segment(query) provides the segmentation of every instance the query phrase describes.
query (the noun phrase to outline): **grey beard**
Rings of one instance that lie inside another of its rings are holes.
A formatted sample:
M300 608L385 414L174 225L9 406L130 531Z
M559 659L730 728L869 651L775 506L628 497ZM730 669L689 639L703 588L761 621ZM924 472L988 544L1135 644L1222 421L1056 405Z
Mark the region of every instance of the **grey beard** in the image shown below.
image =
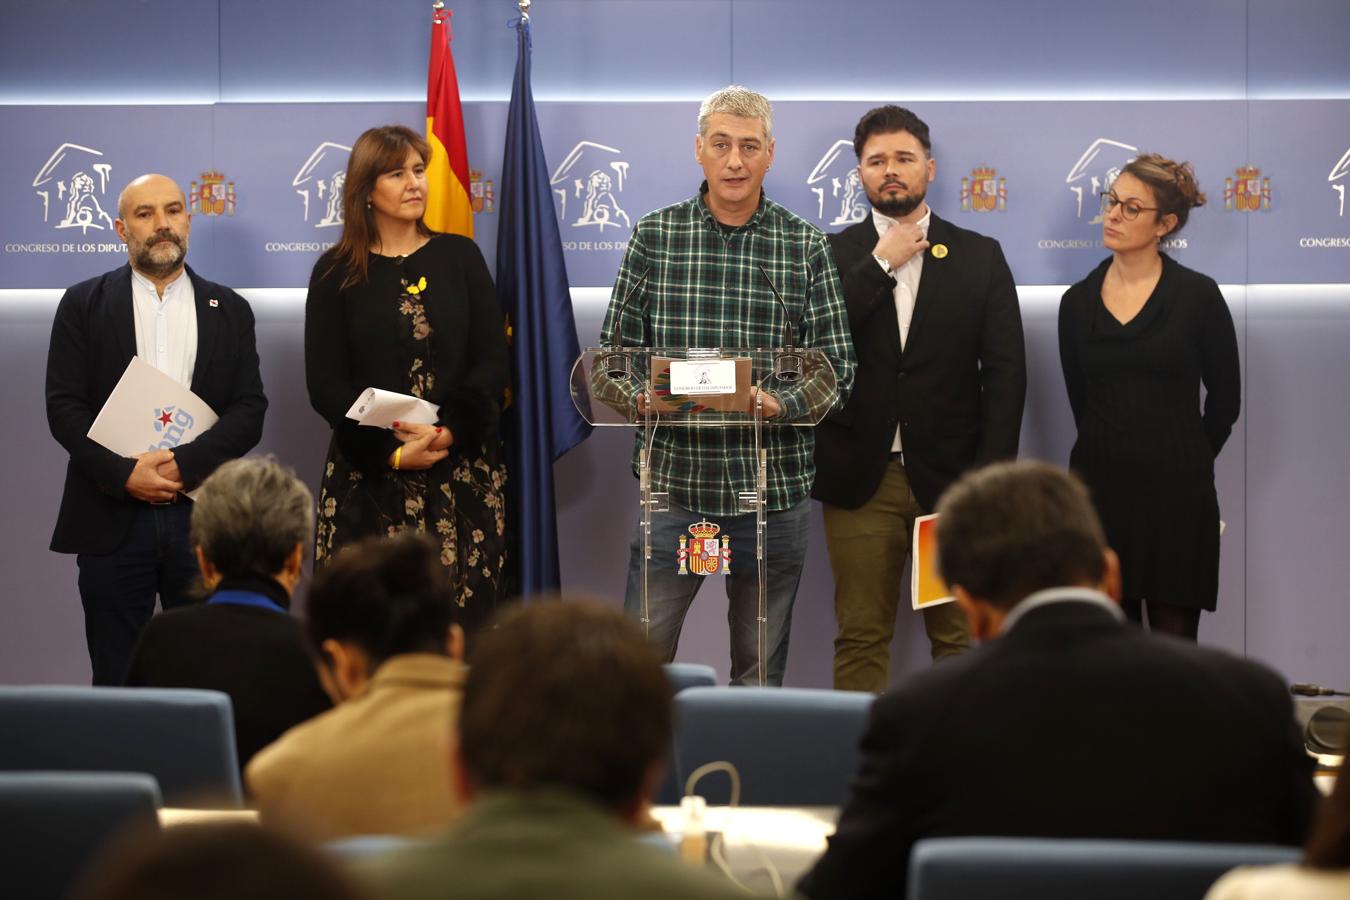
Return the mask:
M156 260L152 255L152 251L156 245L143 247L136 256L133 267L138 271L150 277L166 277L180 268L185 257L185 247L175 242L171 242L179 251L171 261Z

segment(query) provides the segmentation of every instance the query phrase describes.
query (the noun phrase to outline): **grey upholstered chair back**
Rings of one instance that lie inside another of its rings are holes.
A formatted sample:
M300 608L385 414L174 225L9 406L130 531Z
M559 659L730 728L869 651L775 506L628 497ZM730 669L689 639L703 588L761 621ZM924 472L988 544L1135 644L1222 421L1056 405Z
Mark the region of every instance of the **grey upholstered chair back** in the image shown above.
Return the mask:
M700 664L676 662L665 664L664 668L672 686L673 694L692 687L713 687L717 685L717 673L711 666ZM671 757L667 761L667 769L654 801L659 805L674 805L680 802L681 791L674 768L673 749L672 744Z
M729 761L740 773L742 805L773 806L839 806L846 800L849 783L858 766L858 745L874 695L868 693L812 689L738 688L689 688L675 697L676 725L675 768L681 787L693 771L708 762ZM710 775L697 789L711 803L726 803L729 798L729 782L721 775Z
M214 691L182 689L45 686L0 687L0 771L44 770L144 772L156 778L166 805L174 807L233 808L242 804L231 701L226 694Z
M0 772L0 895L18 900L61 900L111 838L131 828L157 829L160 794L154 778L142 773L110 772Z
M717 685L717 678L716 671L710 666L701 664L676 662L665 664L664 669L676 693L691 687L712 687Z
M907 900L1079 900L1090 897L1094 900L1201 900L1216 879L1238 865L1261 865L1294 862L1301 856L1298 848L1258 845L1075 839L964 837L925 839L914 845L908 872Z

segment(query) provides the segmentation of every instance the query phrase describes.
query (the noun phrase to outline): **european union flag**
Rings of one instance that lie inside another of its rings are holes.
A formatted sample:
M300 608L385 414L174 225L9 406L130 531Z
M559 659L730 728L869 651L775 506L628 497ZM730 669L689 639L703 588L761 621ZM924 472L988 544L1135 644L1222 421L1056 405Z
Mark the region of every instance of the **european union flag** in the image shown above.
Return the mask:
M508 456L508 528L515 534L514 559L518 577L517 590L523 594L557 590L560 582L552 466L555 460L590 434L591 427L577 412L570 397L569 374L579 350L559 228L530 85L530 35L528 19L518 23L518 59L509 110L501 181L497 254L497 288L511 328L512 402L505 414L504 433Z

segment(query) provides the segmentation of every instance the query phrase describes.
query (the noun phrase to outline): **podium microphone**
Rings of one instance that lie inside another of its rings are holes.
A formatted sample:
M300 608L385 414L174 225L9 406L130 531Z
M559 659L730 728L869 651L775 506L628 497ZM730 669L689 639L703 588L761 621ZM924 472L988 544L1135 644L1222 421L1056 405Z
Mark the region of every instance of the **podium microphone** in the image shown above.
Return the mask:
M785 345L775 356L773 374L779 381L792 382L799 380L802 374L803 358L796 348L795 328L791 315L785 302L762 264L756 265L763 276L773 295L782 308L785 316L785 327L784 331Z
M632 376L631 361L628 355L619 351L622 346L621 332L622 328L622 316L633 296L641 289L651 270L647 268L626 294L617 310L612 323L613 327L608 349L612 351L602 355L599 362L609 379L616 381L626 381Z
M1293 695L1317 697L1318 696L1350 696L1350 692L1333 689L1310 683L1295 683L1290 686L1290 691Z

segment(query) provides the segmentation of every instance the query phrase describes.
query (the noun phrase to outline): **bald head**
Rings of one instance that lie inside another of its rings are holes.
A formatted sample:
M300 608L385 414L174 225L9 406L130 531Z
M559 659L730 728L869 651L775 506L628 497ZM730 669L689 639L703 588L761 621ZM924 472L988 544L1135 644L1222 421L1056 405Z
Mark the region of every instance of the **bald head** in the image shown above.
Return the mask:
M140 176L130 182L119 195L118 204L118 217L125 219L136 204L144 200L162 196L174 196L185 205L185 195L177 183L167 176L154 173L149 173Z
M161 174L145 174L131 181L119 195L118 216L114 226L120 238L127 244L131 266L161 287L176 278L181 271L187 250L191 219L183 190L171 179Z

